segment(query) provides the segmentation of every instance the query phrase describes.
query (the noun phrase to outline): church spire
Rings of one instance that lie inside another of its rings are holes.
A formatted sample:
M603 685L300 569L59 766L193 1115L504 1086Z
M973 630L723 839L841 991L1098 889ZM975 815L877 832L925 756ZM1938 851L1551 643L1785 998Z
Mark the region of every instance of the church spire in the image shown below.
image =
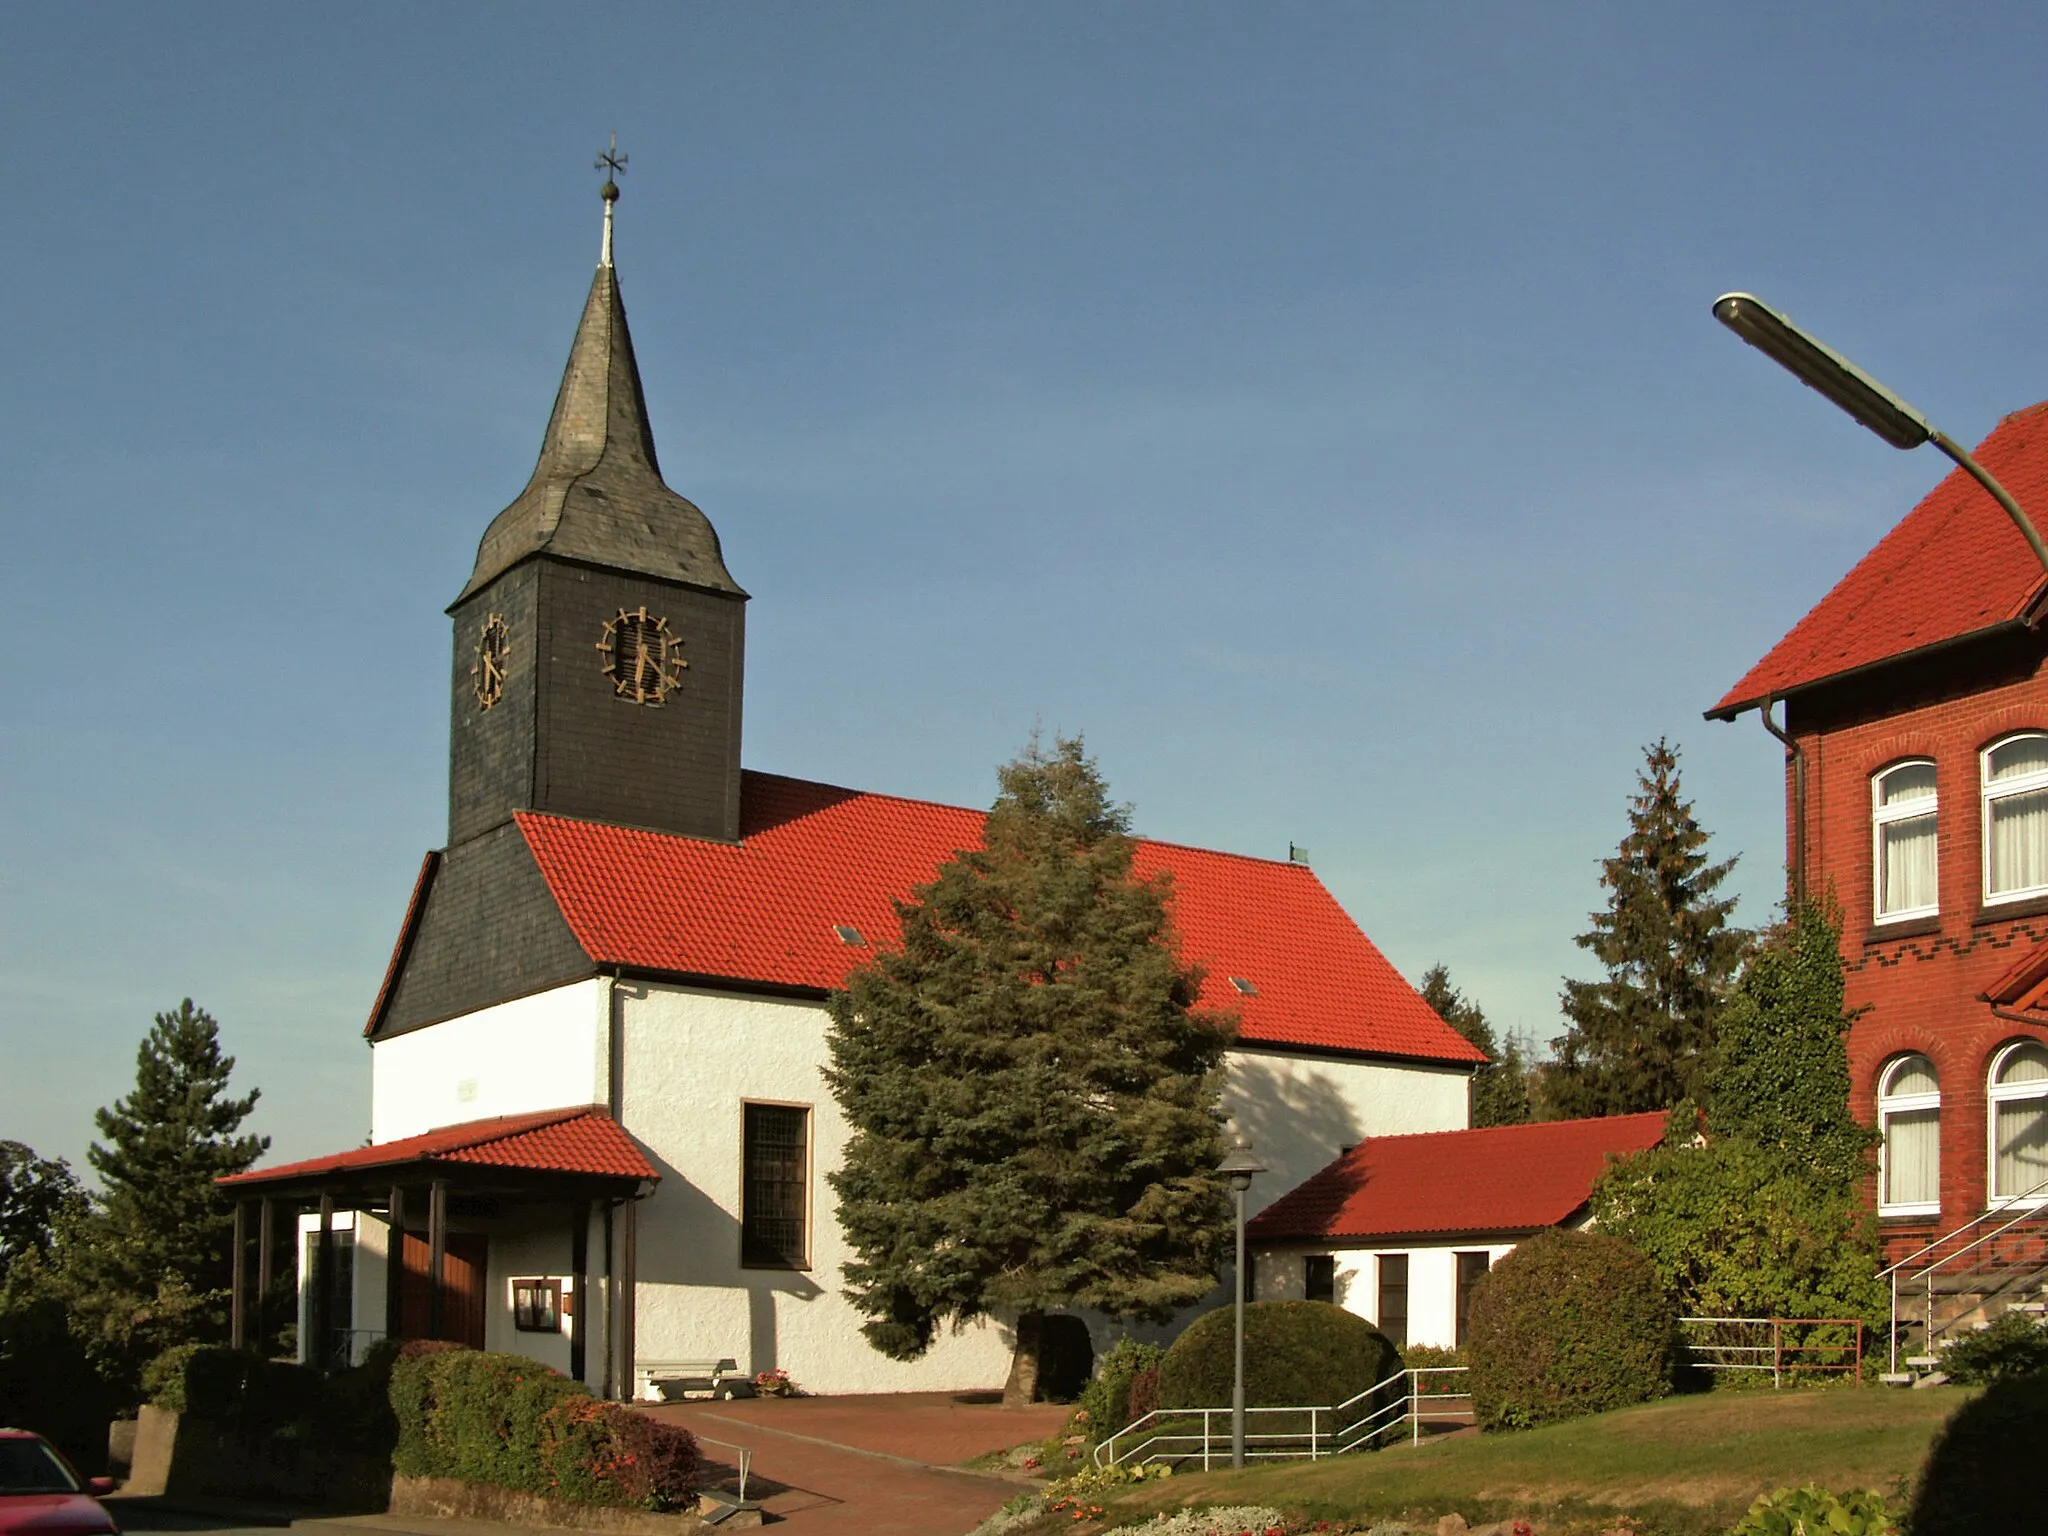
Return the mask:
M585 303L534 471L525 490L490 525L481 542L476 563L457 605L521 561L544 552L590 564L744 596L724 565L716 532L700 509L663 483L612 254L613 213L627 156L616 153L616 139L596 163L611 172L603 186L604 234L601 258Z

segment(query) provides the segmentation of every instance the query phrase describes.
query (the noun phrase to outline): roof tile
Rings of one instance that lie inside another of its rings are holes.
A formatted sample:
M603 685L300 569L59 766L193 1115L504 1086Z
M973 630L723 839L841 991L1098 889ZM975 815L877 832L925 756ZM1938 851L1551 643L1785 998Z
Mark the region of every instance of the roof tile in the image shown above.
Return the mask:
M523 812L517 821L575 937L597 964L808 989L836 989L875 946L901 933L894 906L957 851L981 845L982 812L751 772L744 774L742 841L728 844ZM1139 840L1133 860L1138 874L1171 874L1173 914L1184 955L1206 969L1202 1003L1238 1014L1241 1040L1471 1064L1486 1059L1424 1004L1306 866ZM850 946L835 931L835 924L856 928L867 943ZM1227 981L1232 975L1253 981L1257 992L1241 996Z
M1954 469L1707 713L1728 716L1774 697L1923 648L2014 622L2026 614L2043 582L2043 571L2020 533L1996 502L1960 468ZM2048 509L2048 401L2007 416L1976 450L1975 457L2027 509Z
M636 1144L606 1111L595 1106L578 1106L464 1122L411 1137L226 1177L217 1182L230 1186L324 1173L398 1165L418 1161L448 1161L544 1172L563 1172L651 1180L660 1177Z
M1593 1181L1611 1157L1645 1150L1661 1142L1668 1116L1660 1112L1462 1131L1370 1137L1258 1214L1247 1228L1256 1239L1328 1241L1436 1233L1520 1233L1562 1223L1587 1202Z

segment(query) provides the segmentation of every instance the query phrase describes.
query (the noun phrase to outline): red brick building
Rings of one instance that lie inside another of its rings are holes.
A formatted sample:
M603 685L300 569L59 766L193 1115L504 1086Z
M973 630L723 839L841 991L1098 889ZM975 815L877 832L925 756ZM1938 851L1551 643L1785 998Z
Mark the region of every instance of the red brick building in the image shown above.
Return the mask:
M1865 1010L1850 1032L1852 1091L1858 1113L1886 1132L1876 1195L1889 1255L1899 1256L2003 1201L2039 1202L2048 1190L2048 634L2048 577L1999 506L1959 469L1951 473L1707 713L1719 720L1784 705L1789 874L1795 887L1840 901L1849 1004ZM2007 417L1977 450L1979 459L2039 521L2048 520L2048 401Z

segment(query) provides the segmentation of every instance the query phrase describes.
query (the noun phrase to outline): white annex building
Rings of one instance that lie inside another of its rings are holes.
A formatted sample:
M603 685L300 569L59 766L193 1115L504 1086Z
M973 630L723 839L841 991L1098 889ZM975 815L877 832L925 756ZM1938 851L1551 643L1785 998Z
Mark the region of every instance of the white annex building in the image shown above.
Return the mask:
M849 1133L824 1081L827 994L898 930L892 903L982 836L982 813L740 769L745 604L704 513L663 484L614 268L608 183L604 249L531 481L484 533L475 568L454 604L449 846L426 857L367 1027L374 1085L371 1145L238 1177L238 1328L260 1332L275 1228L299 1232L300 1334L308 1358L344 1359L383 1335L450 1338L533 1356L619 1396L633 1390L636 1364L733 1358L749 1373L780 1367L811 1392L983 1389L1003 1382L1013 1341L1000 1320L941 1337L922 1361L897 1363L871 1349L838 1286L848 1252L827 1185ZM1202 1001L1241 1020L1227 1063L1227 1109L1270 1168L1253 1189L1256 1204L1275 1199L1366 1138L1466 1127L1476 1051L1423 1004L1305 866L1142 841L1138 873L1170 872L1182 952L1207 971Z

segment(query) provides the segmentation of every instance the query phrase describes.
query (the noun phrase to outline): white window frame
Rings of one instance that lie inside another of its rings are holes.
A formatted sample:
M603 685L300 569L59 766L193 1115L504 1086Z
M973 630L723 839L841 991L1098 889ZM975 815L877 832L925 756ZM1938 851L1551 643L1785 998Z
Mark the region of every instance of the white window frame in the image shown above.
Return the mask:
M1933 759L1917 758L1895 762L1871 777L1872 823L1872 895L1874 922L1878 924L1894 923L1939 915L1939 791L1926 797L1886 806L1883 802L1883 785L1888 778L1906 768L1934 768ZM1883 905L1886 876L1884 830L1889 825L1921 817L1932 819L1936 826L1935 901L1925 906L1887 911Z
M2048 893L2048 882L1996 893L1992 892L1992 807L1995 800L2048 789L2048 770L2042 770L2001 781L1993 788L1990 759L1994 752L2019 740L2030 738L2048 738L2048 732L2036 730L2009 732L1980 751L1980 831L1983 899L1986 906L2034 899Z
M2027 1038L2007 1042L1994 1056L1986 1076L1987 1104L1985 1123L1987 1142L1986 1188L1988 1209L2033 1209L2048 1203L2048 1188L2029 1197L2022 1194L2005 1196L1997 1193L1998 1131L1999 1109L2002 1104L2032 1100L2048 1100L2048 1078L2001 1086L1998 1080L2008 1060L2023 1048L2048 1046L2048 1042Z
M1936 1216L1940 1213L1939 1191L1940 1185L1939 1147L1941 1096L1937 1071L1937 1088L1930 1092L1896 1094L1889 1091L1891 1082L1910 1062L1927 1061L1930 1071L1934 1071L1933 1061L1922 1052L1908 1052L1888 1062L1880 1075L1877 1108L1880 1132L1879 1213L1882 1217ZM1890 1117L1894 1114L1931 1110L1936 1112L1936 1181L1937 1199L1925 1202L1888 1202L1883 1198L1889 1190Z

